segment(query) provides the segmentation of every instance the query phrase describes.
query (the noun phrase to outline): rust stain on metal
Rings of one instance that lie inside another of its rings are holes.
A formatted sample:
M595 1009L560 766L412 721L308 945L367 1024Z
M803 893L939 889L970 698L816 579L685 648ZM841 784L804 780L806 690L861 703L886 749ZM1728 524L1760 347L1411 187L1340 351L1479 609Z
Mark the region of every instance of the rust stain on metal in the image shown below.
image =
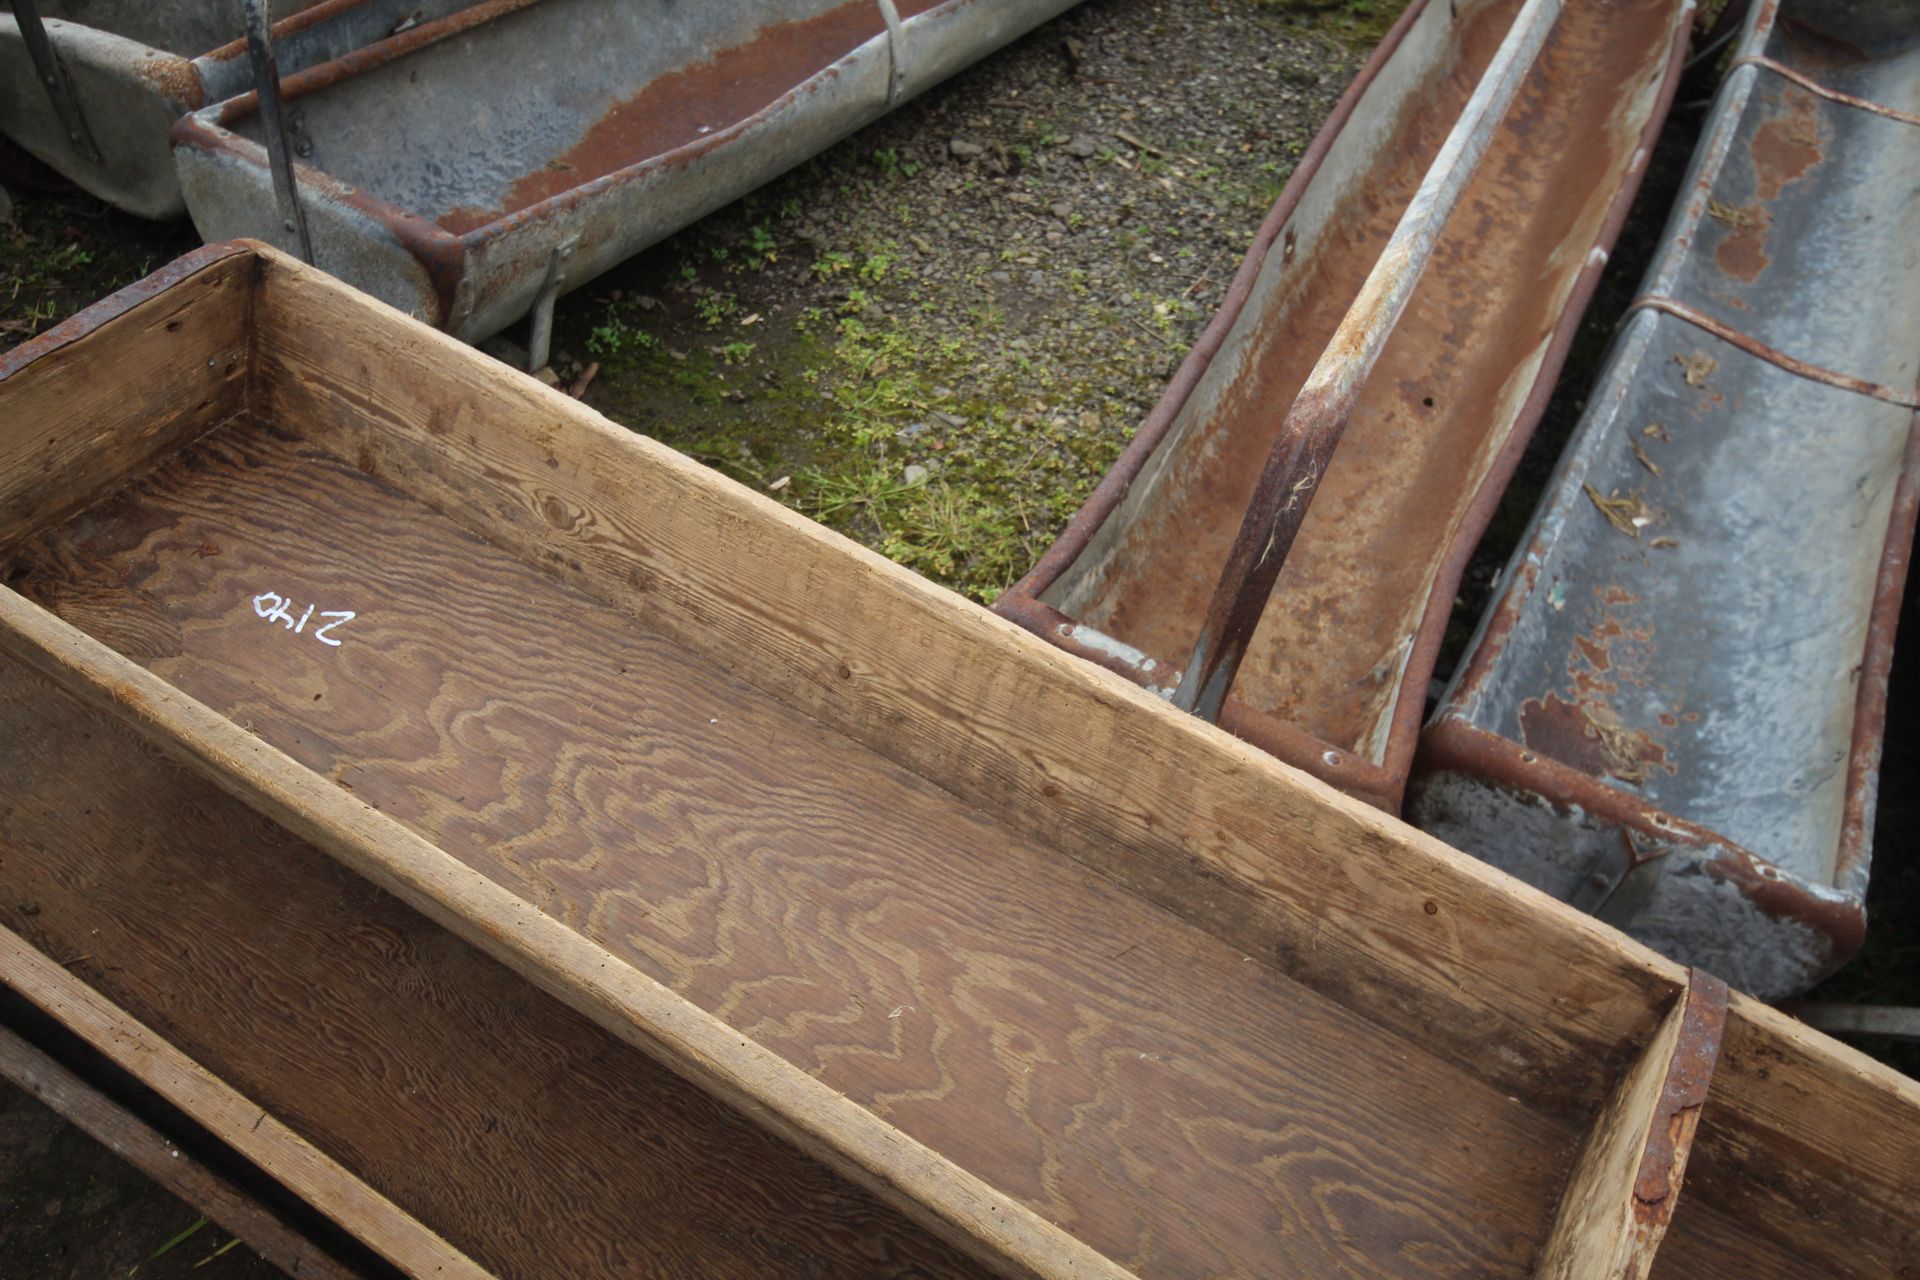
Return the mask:
M1771 260L1766 250L1768 234L1771 228L1771 213L1763 207L1738 207L1729 209L1716 203L1709 208L1710 215L1723 222L1729 229L1716 251L1716 261L1722 271L1741 280L1752 282L1764 272Z
M1694 1136L1709 1092L1724 1033L1729 994L1726 984L1709 974L1692 969L1683 1009L1681 1025L1635 1182L1633 1210L1637 1224L1663 1228L1670 1220L1682 1186Z
M886 31L883 16L871 0L851 0L814 18L767 28L749 43L716 52L712 58L651 81L640 92L610 108L573 147L516 179L502 204L495 208L463 207L440 216L439 226L461 235L609 174L694 143L756 113Z
M1413 637L1447 567L1449 540L1528 388L1515 377L1548 345L1562 317L1569 278L1542 287L1543 263L1581 259L1597 237L1610 193L1640 142L1639 131L1619 126L1618 106L1645 83L1648 49L1664 47L1667 5L1570 6L1487 153L1399 327L1355 403L1347 432L1324 477L1247 652L1234 697L1252 709L1298 725L1337 750L1357 751L1374 733L1400 690L1368 676ZM1276 311L1255 341L1264 355L1226 395L1205 443L1206 462L1181 477L1185 490L1127 540L1127 569L1087 621L1175 664L1188 651L1280 423L1275 407L1294 402L1317 355L1328 347L1378 252L1505 30L1514 6L1495 5L1463 19L1463 56L1393 133L1393 146L1334 222L1295 294L1305 303ZM1575 148L1596 149L1594 161L1570 172L1555 157Z
M1589 629L1575 637L1566 661L1567 688L1521 702L1518 712L1522 740L1528 748L1569 766L1634 784L1643 783L1652 769L1676 772L1667 747L1650 732L1627 725L1613 703L1624 684L1645 688L1654 636L1651 626L1633 625L1613 610L1636 601L1633 595L1614 585L1594 592L1602 611ZM1664 723L1676 720L1674 711L1658 717Z
M1776 200L1787 185L1803 178L1823 159L1821 134L1814 95L1795 87L1782 95L1786 113L1766 121L1757 128L1749 145L1755 168L1756 192L1762 201Z

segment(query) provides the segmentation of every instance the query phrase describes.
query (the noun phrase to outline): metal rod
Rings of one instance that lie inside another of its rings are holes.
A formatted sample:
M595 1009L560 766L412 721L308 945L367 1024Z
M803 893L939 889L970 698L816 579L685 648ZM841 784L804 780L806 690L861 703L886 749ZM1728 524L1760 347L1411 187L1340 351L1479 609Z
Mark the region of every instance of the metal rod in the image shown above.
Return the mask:
M532 307L528 348L528 373L536 373L550 362L552 326L556 304L564 285L566 264L578 239L570 236L550 252L547 270Z
M1262 471L1175 694L1174 704L1209 721L1216 721L1306 511L1344 431L1360 390L1404 311L1441 232L1562 9L1564 0L1527 0L1341 324L1295 399Z
M906 71L903 24L894 0L876 0L888 34L889 65L888 107L897 106Z
M247 43L275 192L284 230L295 236L302 259L310 265L316 262L304 209L300 202L280 92L280 80L262 0L245 0Z
M35 0L14 0L12 8L37 76L69 140L83 156L99 163L102 158L50 41Z

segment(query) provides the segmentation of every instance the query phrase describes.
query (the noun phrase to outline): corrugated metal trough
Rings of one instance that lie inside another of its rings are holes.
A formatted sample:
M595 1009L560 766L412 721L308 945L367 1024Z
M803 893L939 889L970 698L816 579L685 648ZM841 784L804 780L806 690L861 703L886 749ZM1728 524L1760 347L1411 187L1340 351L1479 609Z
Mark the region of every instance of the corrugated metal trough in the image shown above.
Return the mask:
M818 152L912 96L1073 5L1074 0L729 0L487 0L441 20L418 25L345 58L286 76L282 92L297 141L299 188L319 267L435 325L476 341ZM209 107L179 122L175 156L196 224L209 241L248 236L295 249L278 214L253 93Z
M1378 805L1397 810L1458 578L1540 413L1642 172L1677 79L1693 10L1688 0L1432 3L1415 2L1347 93L1284 192L1215 320L1150 418L1060 540L995 607L1067 649L1209 711L1245 657L1217 719L1234 733ZM1518 51L1518 93L1477 130L1473 106ZM1189 653L1208 659L1207 689L1177 690ZM1226 633L1214 627L1226 604L1238 612ZM1523 46L1543 28L1547 35L1536 56Z
M1920 3L1756 4L1657 260L1534 522L1426 739L1410 815L1448 841L1619 924L1655 946L1768 999L1800 990L1849 957L1863 939L1873 811L1893 635L1914 528L1920 359Z
M182 114L243 92L253 83L241 37L242 0L36 0L64 91L47 85L36 68L18 14L0 11L0 131L64 176L98 197L149 219L178 217L186 212L169 150L168 132ZM283 72L327 61L389 35L401 24L431 20L471 0L278 0L274 36Z

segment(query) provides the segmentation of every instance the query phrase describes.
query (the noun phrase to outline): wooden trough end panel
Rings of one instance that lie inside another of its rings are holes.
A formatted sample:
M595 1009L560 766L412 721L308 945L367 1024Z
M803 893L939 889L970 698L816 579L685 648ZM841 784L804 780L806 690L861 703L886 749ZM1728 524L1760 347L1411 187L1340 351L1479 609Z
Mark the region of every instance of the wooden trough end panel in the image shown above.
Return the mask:
M1131 1273L673 992L376 810L315 775L233 722L10 590L0 589L0 653L14 658L87 703L111 710L158 748L294 834L333 855L350 868L777 1134L893 1204L926 1228L1010 1278L1119 1279ZM0 962L27 966L25 957L0 955ZM484 1275L476 1269L422 1273ZM86 1037L99 1044L104 1027Z
M245 246L229 244L196 250L0 358L0 545L75 509L242 410L251 367L251 302L259 262ZM103 345L113 352L103 366L98 354ZM31 377L16 377L32 365Z
M1809 1276L1910 1280L1920 1273L1920 1083L1749 997L1736 993L1731 999L1719 1061L1688 1169L1687 1189L1653 1273L1656 1280L1795 1280Z
M1585 1118L1600 1103L1684 986L1684 971L1594 922L1375 811L766 499L423 327L278 253L262 249L255 400L265 418L300 423L303 438L672 639L1254 958L1546 1111Z
M1687 1162L1712 1079L1726 1018L1728 990L1717 978L1695 971L1685 994L1668 1013L1656 1037L1617 1086L1582 1148L1536 1270L1537 1280L1579 1280L1602 1276L1612 1280L1646 1280L1680 1196Z
M354 1274L281 1222L251 1198L16 1033L0 1025L0 1076L48 1107L168 1191L204 1211L207 1217L289 1275L325 1280L355 1280Z
M162 1098L202 1124L217 1138L407 1275L445 1280L491 1280L487 1272L314 1147L9 930L0 927L0 974L9 988ZM299 1276L345 1274L338 1266L215 1175L195 1165L193 1174L165 1141L15 1037L9 1037L20 1052L6 1055L33 1076L28 1089L241 1237L265 1256ZM154 1142L166 1149L155 1158Z

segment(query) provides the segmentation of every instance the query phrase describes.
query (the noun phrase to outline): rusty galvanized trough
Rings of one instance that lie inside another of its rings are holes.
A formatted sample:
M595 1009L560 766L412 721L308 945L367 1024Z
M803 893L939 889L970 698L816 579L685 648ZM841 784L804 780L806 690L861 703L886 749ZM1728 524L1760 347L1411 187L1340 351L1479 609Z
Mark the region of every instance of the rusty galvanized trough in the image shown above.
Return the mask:
M1755 5L1666 238L1572 442L1464 664L1427 732L1410 814L1431 831L1745 989L1772 999L1804 989L1860 946L1889 662L1914 528L1920 362L1920 3Z
M0 1070L149 1150L185 1126L204 1177L173 1182L238 1223L251 1193L303 1200L333 1232L261 1239L280 1258L363 1252L414 1276L1183 1278L1893 1275L1920 1247L1920 1087L884 560L264 245L204 249L0 360L0 975ZM173 1110L116 1118L123 1093L54 1060L64 1036Z
M1561 6L1485 1L1413 4L1341 101L1265 225L1217 317L1125 453L1056 543L995 608L1048 640L1205 713L1236 734L1374 804L1397 811L1458 578L1541 411L1638 182L1676 83L1693 9L1688 0L1569 0ZM1194 660L1206 673L1181 684Z
M286 111L299 139L298 185L319 266L419 318L476 341L794 165L1076 2L1072 0L753 0L488 0L335 61L285 78ZM278 213L255 96L248 93L185 118L175 132L176 160L196 224L208 241L252 235L297 250Z
M13 0L0 11L0 130L49 166L95 195L141 217L179 217L185 210L169 149L168 132L181 115L247 90L253 84L242 40L242 0ZM397 26L439 16L472 0L278 0L274 35L283 72L327 61L392 33ZM45 34L44 53L34 50L35 14Z

